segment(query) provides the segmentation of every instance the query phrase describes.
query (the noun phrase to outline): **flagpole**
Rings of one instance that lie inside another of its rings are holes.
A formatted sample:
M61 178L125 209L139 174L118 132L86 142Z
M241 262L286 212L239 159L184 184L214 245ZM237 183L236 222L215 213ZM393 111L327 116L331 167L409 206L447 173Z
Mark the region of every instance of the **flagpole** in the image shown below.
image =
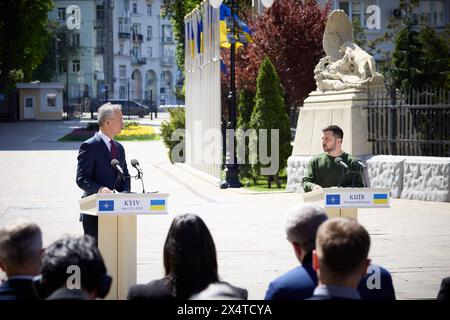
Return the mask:
M230 142L226 143L227 152L226 155L226 165L225 174L226 172L225 182L221 184L221 188L238 188L242 187L242 183L239 180L239 167L237 163L236 146L236 140L235 136L236 128L236 96L235 73L235 63L236 35L236 27L235 14L237 11L237 4L235 0L231 0L231 6L232 32L233 35L230 50L230 89L228 97L229 101L228 106L228 119L227 128L227 132L231 132L231 137L227 137L234 140L230 147ZM231 146L233 150L230 150Z

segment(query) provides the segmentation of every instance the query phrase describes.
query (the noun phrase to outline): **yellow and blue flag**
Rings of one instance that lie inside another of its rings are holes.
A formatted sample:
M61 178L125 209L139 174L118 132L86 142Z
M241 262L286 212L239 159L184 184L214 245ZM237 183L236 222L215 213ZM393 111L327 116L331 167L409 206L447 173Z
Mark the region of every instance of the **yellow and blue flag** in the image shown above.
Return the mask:
M220 46L226 48L230 48L231 44L228 40L227 33L228 35L228 30L226 20L227 22L227 18L231 17L231 9L227 6L225 4L221 4L220 9ZM246 38L248 42L252 42L251 36L254 32L234 13L234 20L237 25L238 29L242 30L242 31ZM243 46L243 43L236 39L236 49L237 49Z
M164 199L151 199L150 202L150 210L155 211L165 211L166 209L166 200Z
M386 193L382 193L384 194L374 194L373 197L373 203L376 204L387 204L388 202L388 194Z
M204 52L203 35L203 20L201 16L200 19L197 20L197 52L200 54Z

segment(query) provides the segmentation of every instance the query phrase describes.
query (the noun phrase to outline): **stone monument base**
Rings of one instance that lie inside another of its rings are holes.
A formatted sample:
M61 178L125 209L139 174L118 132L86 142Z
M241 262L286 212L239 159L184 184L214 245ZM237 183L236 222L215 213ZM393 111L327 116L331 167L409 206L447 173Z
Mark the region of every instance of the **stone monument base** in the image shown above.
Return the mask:
M318 91L313 91L304 102L304 106L300 110L292 155L311 156L323 152L322 145L322 129L327 126L332 124L340 126L343 130L344 136L342 148L346 152L358 157L366 156L371 154L371 145L368 141L368 124L367 111L362 107L368 104L369 94L367 90L355 89L346 89L348 90L324 92Z

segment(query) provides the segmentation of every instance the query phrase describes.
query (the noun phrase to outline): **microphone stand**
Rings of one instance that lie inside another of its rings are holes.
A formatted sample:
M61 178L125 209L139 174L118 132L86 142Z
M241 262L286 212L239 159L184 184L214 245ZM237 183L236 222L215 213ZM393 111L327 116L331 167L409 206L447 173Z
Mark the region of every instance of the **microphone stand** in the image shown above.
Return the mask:
M136 180L141 180L142 188L142 193L145 193L145 189L143 179L143 172L141 175L141 173L138 169L138 173L135 177Z

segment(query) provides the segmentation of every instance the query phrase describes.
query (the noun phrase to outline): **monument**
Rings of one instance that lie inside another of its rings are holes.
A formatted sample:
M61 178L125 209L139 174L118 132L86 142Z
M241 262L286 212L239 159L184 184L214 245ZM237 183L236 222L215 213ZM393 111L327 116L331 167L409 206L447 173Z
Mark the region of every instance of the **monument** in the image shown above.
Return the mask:
M309 94L305 100L299 115L292 156L288 159L288 183L287 190L292 191L302 192L301 179L304 175L310 157L323 152L321 143L322 129L327 126L333 124L340 126L344 132L343 149L354 156L363 157L371 154L371 147L368 141L367 112L363 108L372 92L384 90L384 77L376 71L374 58L352 41L352 24L343 10L333 10L327 20L323 38L323 46L326 56L321 59L315 68L314 73L317 89Z

